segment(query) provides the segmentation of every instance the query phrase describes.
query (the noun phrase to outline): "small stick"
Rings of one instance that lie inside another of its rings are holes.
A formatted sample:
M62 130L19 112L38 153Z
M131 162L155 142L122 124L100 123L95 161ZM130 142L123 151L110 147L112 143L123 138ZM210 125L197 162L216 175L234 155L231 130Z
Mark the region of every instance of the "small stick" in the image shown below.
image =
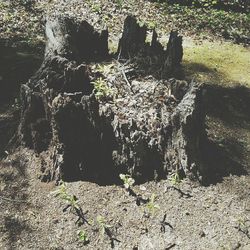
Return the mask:
M177 244L174 243L172 244L171 244L164 249L167 250L168 250L172 248Z
M123 69L121 69L123 76L126 82L130 89L131 89L131 85L128 80L126 75Z
M123 76L129 88L131 89L131 85L130 82L129 82L127 77L123 68L123 65L117 60L116 60L119 66L119 70L120 69Z

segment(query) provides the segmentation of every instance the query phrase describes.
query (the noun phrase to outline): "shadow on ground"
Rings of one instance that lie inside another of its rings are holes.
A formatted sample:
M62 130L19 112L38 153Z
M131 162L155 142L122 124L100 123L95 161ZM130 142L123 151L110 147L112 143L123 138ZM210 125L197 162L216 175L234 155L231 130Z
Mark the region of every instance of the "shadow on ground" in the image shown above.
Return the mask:
M21 84L26 82L38 68L41 63L41 57L35 53L32 49L26 48L15 48L8 46L4 40L0 40L0 158L4 156L4 152L9 141L13 136L16 131L18 125L19 119L19 111L18 107L19 103L19 89Z
M21 156L17 156L15 160L9 161L0 161L0 207L1 211L0 218L1 227L0 228L0 235L3 241L8 245L8 249L16 249L16 245L18 240L22 237L22 233L30 233L32 230L28 224L26 219L21 214L34 206L28 202L28 196L27 188L29 185L29 183L26 171L26 163L25 159Z
M23 233L32 231L25 219L19 214L23 211L25 211L32 206L28 201L28 197L27 188L29 184L28 178L26 172L26 161L21 155L10 161L4 160L8 153L6 150L9 142L16 132L19 121L19 117L18 100L20 84L25 83L39 66L41 62L40 58L28 50L28 48L22 50L4 45L3 41L0 41L0 211L1 209L0 218L0 237L9 249L15 249L17 241L21 238ZM0 241L0 248L2 246Z
M41 57L32 50L28 48L23 49L15 48L8 46L5 41L0 40L0 104L6 102L13 102L15 98L18 98L19 94L19 89L21 84L26 82L36 70L37 70L41 63Z
M204 163L208 166L209 172L207 172L207 178L204 183L208 184L215 183L221 181L223 177L231 174L236 175L246 175L250 173L250 147L249 149L250 141L250 89L242 86L230 88L216 85L206 85L204 88L204 101L206 113L207 114L206 121L208 137L208 140L204 148Z
M219 86L207 85L205 87L206 94L205 97L206 110L207 114L221 119L225 122L232 125L249 127L250 119L250 89L246 87L242 86L227 88Z
M198 82L212 82L218 84L228 85L228 81L226 76L221 72L214 68L209 67L202 63L192 62L191 62L184 60L183 63L182 67L179 73L181 79L186 79L189 81L194 80Z

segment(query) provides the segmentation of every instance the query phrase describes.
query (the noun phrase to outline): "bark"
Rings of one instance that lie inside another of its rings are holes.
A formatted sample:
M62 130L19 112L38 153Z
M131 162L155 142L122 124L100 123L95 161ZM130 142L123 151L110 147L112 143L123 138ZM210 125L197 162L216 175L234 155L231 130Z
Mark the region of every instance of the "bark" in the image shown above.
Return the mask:
M78 23L71 19L59 18L47 21L46 27L47 43L43 64L37 72L21 89L22 108L20 125L18 134L23 144L41 155L44 159L41 167L43 180L61 179L68 180L86 179L102 183L113 182L122 173L129 173L138 181L165 178L170 172L176 172L196 179L202 176L203 170L201 159L201 142L205 135L203 106L201 100L202 91L198 84L172 79L157 79L148 73L136 78L138 71L131 77L118 61L113 62L121 74L116 78L116 74L110 74L111 89L118 91L120 96L97 98L90 80L96 80L100 75L104 77L101 72L93 73L90 66L96 61L108 60L108 36L107 31L98 32L86 21ZM160 66L161 75L171 75L180 65L183 53L181 44L182 38L175 32L171 32L169 41L166 51L157 40L157 35L154 30L151 45L145 42L146 27L139 27L134 17L128 17L125 22L124 29L117 54L123 59L128 57L135 58L145 54L152 61L155 55Z
M176 74L179 70L183 55L182 41L182 37L178 35L178 31L171 31L168 42L166 51L157 39L157 34L155 30L153 30L152 39L151 44L146 43L146 39L147 29L145 25L141 26L139 24L135 18L131 16L129 16L125 19L123 32L122 37L119 42L118 50L120 58L131 58L138 56L138 55L143 57L147 56L151 57L158 56L158 67L163 68L161 77L169 77Z

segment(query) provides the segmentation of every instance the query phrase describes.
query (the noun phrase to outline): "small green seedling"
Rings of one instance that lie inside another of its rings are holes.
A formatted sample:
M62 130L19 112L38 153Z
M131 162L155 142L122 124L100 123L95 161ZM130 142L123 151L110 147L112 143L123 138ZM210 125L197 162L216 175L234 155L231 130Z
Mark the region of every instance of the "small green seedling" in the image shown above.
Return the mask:
M147 21L147 27L152 30L155 29L157 24L155 24L157 23L153 21L149 21L148 23Z
M250 220L243 218L239 218L238 221L238 225L237 227L239 231L243 233L250 239L250 233L248 225L250 223L246 223L250 221Z
M144 199L140 194L135 193L135 192L132 188L133 184L134 186L135 181L130 175L126 174L120 174L119 176L122 181L123 181L123 185L126 190L128 193L130 195L136 198L136 200L135 200L137 205L140 206L142 204L146 204L148 201L148 199Z
M98 64L97 67L97 71L101 73L105 76L109 75L112 71L113 67L114 69L114 64L112 63L110 64Z
M145 26L145 22L141 20L137 20L137 24L141 27Z
M66 201L67 204L72 208L77 209L79 210L80 208L78 204L78 201L75 195L71 195L67 193L66 186L67 185L63 182L60 186L59 189L52 193L56 194L55 195L55 196L60 198L65 201Z
M132 189L130 188L134 185L135 181L130 175L126 174L120 174L119 176L120 178L123 182L124 187L127 189Z
M106 233L107 235L109 231L110 232L109 228L113 227L112 226L107 224L105 218L99 215L98 214L96 221L97 219L97 223L98 223L101 234L104 235Z
M105 219L101 216L99 216L101 215L97 216L97 222L99 226L100 231L102 235L106 234L108 237L110 241L111 247L112 248L114 248L114 242L117 241L115 242L120 242L119 240L115 238L111 230L109 229L113 227L112 226L107 224Z
M101 4L93 4L91 7L93 12L100 13L101 11Z
M157 204L155 202L156 197L155 194L152 194L149 200L149 201L146 206L148 214L150 215L154 215L156 211L156 210L160 209L160 206Z
M69 208L71 212L75 213L78 217L77 221L75 222L79 225L85 224L86 222L89 226L90 224L86 218L85 219L85 215L89 212L88 211L84 212L83 211L81 207L79 206L77 197L75 195L71 195L67 193L66 183L65 185L64 181L60 186L59 189L51 193L55 194L55 196L60 198L67 203L67 206L63 209L63 213L64 212Z
M87 234L84 230L79 230L77 234L78 234L78 238L80 242L81 241L84 245L86 245L90 242L89 241Z
M75 209L79 209L78 201L75 195L71 195L67 194L62 197L61 198L66 201L66 202L70 207Z
M178 172L177 172L173 174L169 179L173 185L179 185L177 184L181 183L182 180Z
M107 85L106 81L102 78L101 77L97 79L93 82L91 82L94 86L94 92L97 99L101 99L106 97L107 98L112 98L114 94L112 89L109 87Z
M68 195L67 192L66 183L64 182L62 182L58 189L50 193L56 196L54 197L59 197L64 200Z

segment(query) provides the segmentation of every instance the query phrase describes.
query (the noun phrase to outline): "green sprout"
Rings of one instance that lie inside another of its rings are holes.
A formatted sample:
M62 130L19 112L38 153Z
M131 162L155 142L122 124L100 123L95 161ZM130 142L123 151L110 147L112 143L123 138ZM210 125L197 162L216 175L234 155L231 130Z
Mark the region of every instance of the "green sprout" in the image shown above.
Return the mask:
M89 241L87 234L84 230L79 230L77 234L78 234L78 237L79 241L83 242L84 245L86 245L90 242Z
M85 224L91 225L85 217L85 216L88 212L89 211L84 212L78 203L78 200L76 196L75 195L71 195L67 193L66 185L63 181L62 183L59 188L59 189L51 193L54 194L55 194L55 196L60 198L64 201L65 201L67 205L63 210L64 213L67 209L68 209L76 215L78 216L78 218L76 222L79 225Z
M91 7L93 12L100 13L101 11L101 4L95 3L97 4L93 4Z
M114 68L114 64L112 63L110 64L98 64L97 67L97 71L101 73L105 76L111 73L113 68Z
M97 79L93 82L92 83L94 86L94 91L96 98L100 100L101 99L106 97L107 98L112 98L114 94L113 90L109 87L107 85L106 81L102 78L101 77Z
M110 241L111 247L113 250L114 246L114 242L117 241L115 242L120 242L119 240L115 238L110 228L112 228L112 226L107 224L105 218L99 215L98 217L97 215L97 222L99 226L101 234L104 235L105 233L108 237Z
M178 172L177 172L173 174L169 179L173 185L179 185L177 184L181 183L182 180Z
M60 198L65 201L66 201L67 204L72 208L79 210L80 208L78 204L78 201L75 195L71 195L67 193L66 185L65 182L62 182L62 183L59 188L59 189L51 193L55 194L55 196Z
M126 174L120 174L119 176L120 178L123 182L124 187L127 189L132 189L130 188L134 185L135 181L130 175Z
M149 200L149 201L146 206L148 214L151 215L149 214L154 215L156 211L156 210L160 209L160 206L157 204L155 202L156 197L155 194L152 194Z
M248 223L250 220L246 219L241 217L241 218L238 219L238 226L235 228L238 228L239 231L243 233L250 239L250 233L248 225L247 221Z
M112 226L107 224L105 218L99 215L98 214L96 221L97 219L97 222L99 226L101 234L103 235L111 230L108 229L112 227Z
M147 23L147 27L152 30L156 28L157 25L155 21L150 21L148 22Z

